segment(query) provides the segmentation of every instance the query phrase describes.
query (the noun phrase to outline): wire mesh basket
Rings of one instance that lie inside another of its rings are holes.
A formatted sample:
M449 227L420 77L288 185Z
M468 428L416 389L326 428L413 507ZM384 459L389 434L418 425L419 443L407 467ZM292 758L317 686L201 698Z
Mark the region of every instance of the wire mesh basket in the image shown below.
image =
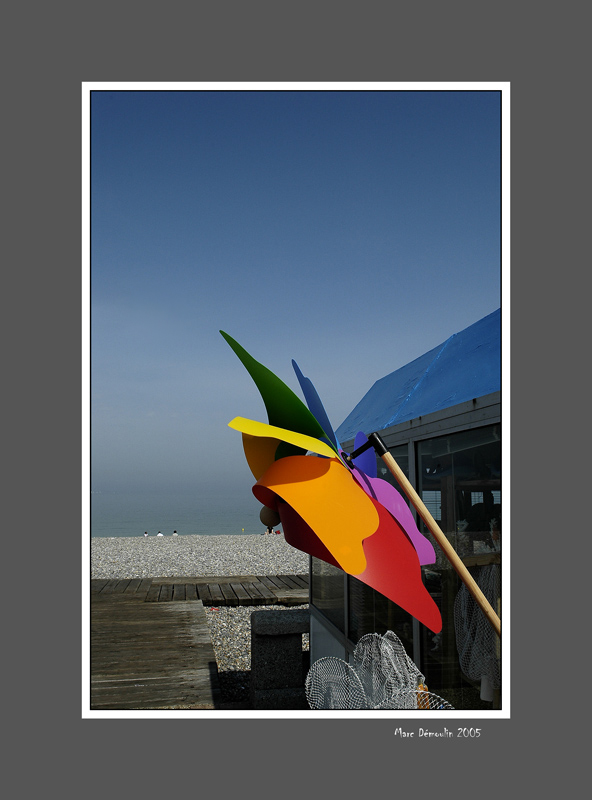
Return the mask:
M305 683L306 696L310 708L319 710L376 709L430 710L454 709L447 701L425 689L425 678L407 654L399 638L391 630L384 635L368 634L360 639L354 651L351 664L336 657L325 657L314 662L308 671Z
M305 685L306 696L310 707L314 709L326 709L339 710L368 708L368 701L361 682L354 668L346 662L336 657L325 657L314 662L307 674Z

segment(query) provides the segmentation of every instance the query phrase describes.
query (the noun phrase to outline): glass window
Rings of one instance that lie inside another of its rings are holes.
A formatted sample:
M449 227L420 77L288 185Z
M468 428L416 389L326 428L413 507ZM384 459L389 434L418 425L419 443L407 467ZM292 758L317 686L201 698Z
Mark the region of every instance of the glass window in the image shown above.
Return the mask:
M424 441L417 443L418 475L418 493L434 518L461 557L468 557L484 553L499 552L501 545L501 445L499 424ZM439 563L444 563L445 558L439 550Z
M352 576L348 576L348 598L349 602L348 631L348 638L354 644L358 642L361 637L368 633L375 633L383 634L390 630L397 634L405 647L409 656L413 658L413 620L411 616L381 594Z
M417 443L418 493L496 611L500 609L501 531L501 448L500 425L493 425ZM442 696L458 709L488 709L500 707L500 658L498 638L439 547L421 522L423 532L432 540L437 556L436 563L422 568L426 587L440 608L443 620L443 630L437 636L420 624L421 668L429 688Z
M345 573L340 569L319 559L312 557L311 582L311 602L318 609L343 633L345 633Z

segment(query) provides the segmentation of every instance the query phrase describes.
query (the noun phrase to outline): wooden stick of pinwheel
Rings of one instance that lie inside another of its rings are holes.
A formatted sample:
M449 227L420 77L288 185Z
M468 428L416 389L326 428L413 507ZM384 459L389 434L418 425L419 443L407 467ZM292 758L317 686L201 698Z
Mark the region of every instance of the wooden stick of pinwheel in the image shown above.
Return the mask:
M368 436L368 442L346 458L347 463L351 463L352 459L365 450L372 446L393 475L436 540L451 564L473 597L500 638L501 638L501 621L469 571L460 558L399 466L381 438L377 433L373 433Z

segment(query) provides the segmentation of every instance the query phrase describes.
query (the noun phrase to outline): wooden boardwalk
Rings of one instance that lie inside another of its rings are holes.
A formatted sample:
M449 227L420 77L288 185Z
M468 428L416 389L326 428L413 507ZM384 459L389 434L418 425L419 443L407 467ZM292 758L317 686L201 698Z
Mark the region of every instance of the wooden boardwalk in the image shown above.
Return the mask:
M220 709L220 694L216 661L206 617L204 606L243 605L300 605L309 603L308 576L285 575L279 576L181 577L91 581L91 710L167 709Z
M200 599L205 606L268 605L272 604L291 605L307 604L309 600L308 575L249 576L218 577L214 576L108 580L91 580L91 595L122 594L128 596L140 593L147 602L195 601Z

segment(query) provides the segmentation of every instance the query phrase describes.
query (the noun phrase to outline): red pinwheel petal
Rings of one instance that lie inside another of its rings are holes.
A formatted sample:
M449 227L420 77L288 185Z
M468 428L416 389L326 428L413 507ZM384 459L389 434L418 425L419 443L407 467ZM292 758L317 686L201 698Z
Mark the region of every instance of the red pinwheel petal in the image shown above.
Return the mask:
M367 563L366 569L355 577L387 597L408 612L435 633L439 633L442 628L442 620L438 607L422 582L420 563L415 549L403 530L389 512L377 501L371 498L381 519L377 532L363 542Z

